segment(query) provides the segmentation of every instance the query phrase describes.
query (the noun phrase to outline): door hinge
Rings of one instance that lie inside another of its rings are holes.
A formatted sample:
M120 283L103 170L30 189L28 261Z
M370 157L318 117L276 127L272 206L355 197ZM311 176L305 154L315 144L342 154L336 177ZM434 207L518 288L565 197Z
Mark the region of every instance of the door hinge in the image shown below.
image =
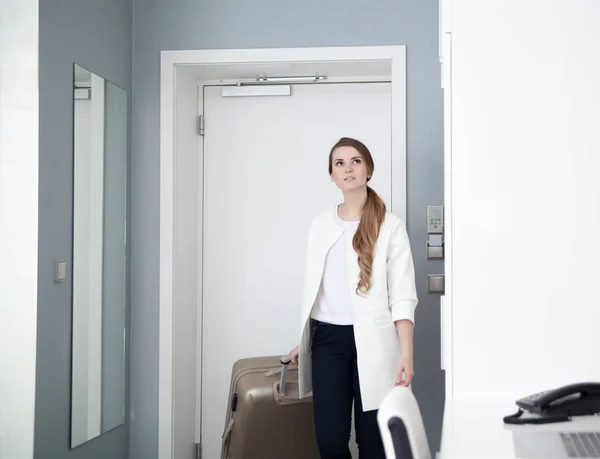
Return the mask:
M198 128L199 134L200 136L204 136L205 132L205 118L203 114L198 116Z
M202 459L202 450L201 445L200 443L196 443L195 446L195 458L193 459Z

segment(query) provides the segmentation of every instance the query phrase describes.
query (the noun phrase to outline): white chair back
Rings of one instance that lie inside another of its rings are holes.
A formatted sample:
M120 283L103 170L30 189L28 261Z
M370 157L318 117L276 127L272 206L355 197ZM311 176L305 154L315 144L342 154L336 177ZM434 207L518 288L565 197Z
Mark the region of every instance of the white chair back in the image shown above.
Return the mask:
M396 386L390 392L383 401L378 412L378 422L383 440L387 459L431 459L431 455L420 410L416 399L410 387Z

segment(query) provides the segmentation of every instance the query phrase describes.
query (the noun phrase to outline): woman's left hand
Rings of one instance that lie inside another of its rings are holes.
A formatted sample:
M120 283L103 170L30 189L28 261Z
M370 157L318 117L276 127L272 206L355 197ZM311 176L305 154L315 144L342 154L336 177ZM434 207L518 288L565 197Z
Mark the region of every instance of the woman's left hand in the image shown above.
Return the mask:
M412 354L403 353L400 359L398 373L395 383L396 386L409 386L414 376L413 358ZM404 373L406 379L402 379Z

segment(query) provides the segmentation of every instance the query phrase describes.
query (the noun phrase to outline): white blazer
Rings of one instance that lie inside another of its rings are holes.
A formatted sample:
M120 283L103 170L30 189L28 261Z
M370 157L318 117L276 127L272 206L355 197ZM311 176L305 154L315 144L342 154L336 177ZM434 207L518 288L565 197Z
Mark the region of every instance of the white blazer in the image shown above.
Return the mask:
M401 350L399 338L394 322L401 319L408 319L414 322L414 312L418 301L416 291L413 259L405 224L401 219L387 212L379 234L375 249L370 291L366 294L357 295L356 290L360 271L357 254L353 248L351 238L348 238L347 250L348 270L348 286L351 296L354 332L357 351L357 361L363 409L367 411L377 409L384 398L393 388L397 375ZM310 317L317 296L328 251L343 233L343 229L334 222L332 208L313 219L310 229L307 248L304 284L301 303L301 318L299 356L299 383L300 397L304 397L312 391L311 332Z

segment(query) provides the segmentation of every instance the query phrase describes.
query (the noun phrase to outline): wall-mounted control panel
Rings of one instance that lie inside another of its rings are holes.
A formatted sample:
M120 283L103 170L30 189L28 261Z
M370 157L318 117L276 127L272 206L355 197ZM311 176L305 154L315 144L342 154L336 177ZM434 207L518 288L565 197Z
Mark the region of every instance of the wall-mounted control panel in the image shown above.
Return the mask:
M444 232L444 210L443 206L428 206L427 211L428 233L431 234L440 234Z
M427 226L428 238L426 250L427 250L427 260L439 260L444 259L444 243L443 239L444 225L444 206L427 206Z
M427 227L428 237L426 246L427 260L444 260L444 206L427 206ZM445 293L445 279L444 274L428 274L428 293Z

